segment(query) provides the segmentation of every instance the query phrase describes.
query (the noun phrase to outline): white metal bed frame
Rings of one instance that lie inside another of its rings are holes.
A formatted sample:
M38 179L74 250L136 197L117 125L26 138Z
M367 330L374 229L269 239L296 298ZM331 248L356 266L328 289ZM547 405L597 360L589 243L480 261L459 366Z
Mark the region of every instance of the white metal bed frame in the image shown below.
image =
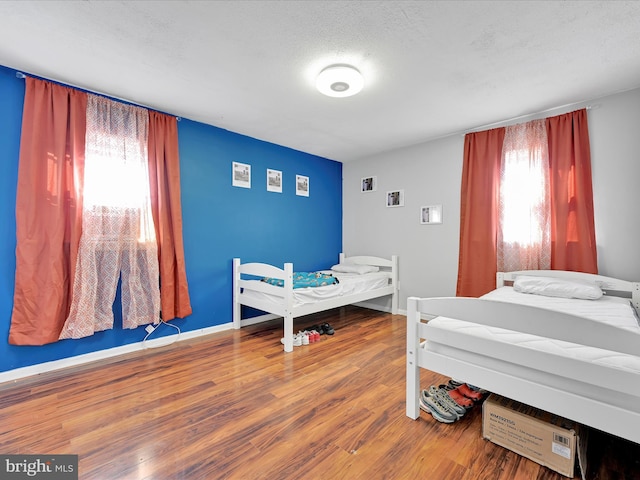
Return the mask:
M563 381L548 382L509 374L506 361L489 366L478 363L431 351L421 342L428 337L424 317L442 316L490 326L514 330L510 318L519 317L519 332L576 343L640 357L640 343L637 336L626 334L622 331L614 331L595 321L546 309L489 300L457 297L447 298L425 298L409 297L407 308L406 405L406 415L415 420L419 417L420 367L479 386L490 391L640 444L640 377L632 385L624 384L624 390L633 401L615 405L617 391L612 391L608 398L595 399L582 396L558 386ZM505 286L519 275L532 275L594 281L610 295L629 297L637 313L640 312L640 284L598 275L560 271L523 271L497 274L497 287Z
M293 263L285 263L283 269L265 263L248 263L242 264L239 258L233 258L233 327L239 330L244 322L241 318L241 304L282 317L284 321L284 352L291 352L293 348L293 319L298 317L368 300L384 296L391 295L391 309L393 314L397 314L398 310L399 283L398 278L398 257L394 255L389 259L371 256L355 256L347 257L341 252L339 258L340 263L359 265L371 265L390 272L390 279L389 284L383 287L351 295L346 295L319 300L314 303L295 306L293 300ZM284 279L285 287L279 287L263 282L258 282L247 280L242 276L280 278ZM268 294L279 299L279 304L267 300L248 297L245 292L252 290Z

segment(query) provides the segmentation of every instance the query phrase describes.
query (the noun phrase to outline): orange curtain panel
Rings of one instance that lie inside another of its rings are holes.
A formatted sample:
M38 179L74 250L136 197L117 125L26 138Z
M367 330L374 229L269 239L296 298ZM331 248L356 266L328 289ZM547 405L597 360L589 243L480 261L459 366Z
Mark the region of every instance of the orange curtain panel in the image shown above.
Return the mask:
M192 313L187 280L183 245L178 138L176 118L162 113L149 111L149 170L152 210L157 240L160 272L161 316L164 321L187 316Z
M580 110L546 119L547 133L549 145L550 180L551 198L551 269L577 271L589 273L597 273L597 252L595 236L590 147L586 108Z
M40 345L57 341L68 312L81 230L83 178L87 95L83 92L27 77L23 115L16 204L16 266L14 302L8 343L16 345Z
M497 267L497 236L500 168L505 128L499 128L486 131L472 133L465 135L461 198L460 244L457 286L457 295L477 297L495 288Z

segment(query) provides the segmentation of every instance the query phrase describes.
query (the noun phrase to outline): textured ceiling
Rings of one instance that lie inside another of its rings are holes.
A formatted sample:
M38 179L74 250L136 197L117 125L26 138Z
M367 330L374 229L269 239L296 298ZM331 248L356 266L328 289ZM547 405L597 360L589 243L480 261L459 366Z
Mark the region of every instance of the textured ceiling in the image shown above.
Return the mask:
M590 1L311 1L0 1L0 64L292 148L344 162L516 117L595 98L640 86L640 2ZM366 81L364 91L355 97L337 99L322 96L313 88L315 75L327 65L348 62L362 71Z

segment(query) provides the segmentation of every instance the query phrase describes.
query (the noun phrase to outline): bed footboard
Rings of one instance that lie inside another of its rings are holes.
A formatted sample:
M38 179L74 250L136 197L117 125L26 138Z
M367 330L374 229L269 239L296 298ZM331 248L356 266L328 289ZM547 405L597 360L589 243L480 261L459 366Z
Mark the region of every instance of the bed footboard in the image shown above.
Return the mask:
M283 270L271 265L260 263L251 263L241 264L240 258L233 258L233 324L235 329L241 328L241 306L244 305L283 317L284 329L283 335L284 341L284 352L293 352L293 263L286 263ZM277 303L250 298L244 295L244 289L266 293L282 300ZM268 277L284 279L284 287L279 287L263 282L254 282L242 279L242 275L258 278Z

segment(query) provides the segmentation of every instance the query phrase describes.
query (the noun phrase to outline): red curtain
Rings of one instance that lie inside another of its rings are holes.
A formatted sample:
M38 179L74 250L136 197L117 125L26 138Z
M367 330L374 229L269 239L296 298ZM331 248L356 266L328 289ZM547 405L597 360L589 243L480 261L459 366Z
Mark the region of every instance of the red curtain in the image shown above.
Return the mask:
M182 233L182 223L177 118L150 110L149 115L149 165L152 209L158 247L160 274L161 306L161 316L164 321L187 316L192 313L186 275Z
M15 345L40 345L57 341L68 312L81 230L84 159L87 95L83 92L27 77L23 115L16 203L16 265L14 301L8 342Z
M552 248L551 269L597 273L597 254L595 234L589 133L586 108L570 113L546 119L549 150L551 200L551 222Z
M461 196L460 247L457 286L457 296L479 296L495 288L497 265L497 236L500 168L503 142L505 131L504 127L465 135Z

